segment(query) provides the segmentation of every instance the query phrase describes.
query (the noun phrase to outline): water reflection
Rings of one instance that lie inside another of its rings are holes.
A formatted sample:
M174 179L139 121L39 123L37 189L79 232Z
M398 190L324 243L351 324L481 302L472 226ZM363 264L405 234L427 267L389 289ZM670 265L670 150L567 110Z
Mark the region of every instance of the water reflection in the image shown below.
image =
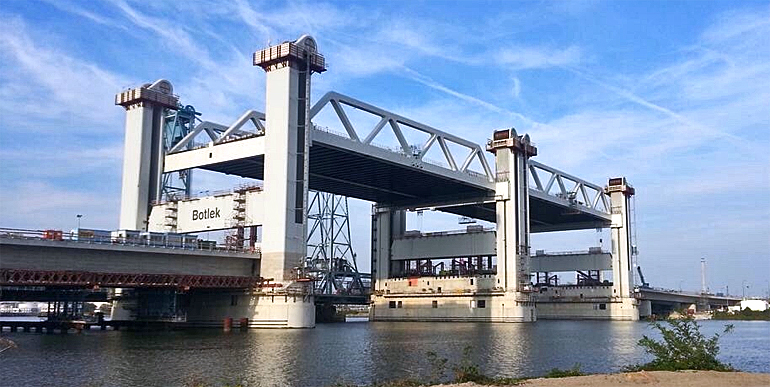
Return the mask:
M622 366L647 360L636 342L642 335L651 333L647 324L639 322L563 321L540 321L534 324L440 323L352 323L321 325L311 330L259 330L225 333L214 330L152 333L93 331L78 335L53 335L22 333L5 334L17 342L19 348L3 353L0 371L0 385L29 386L53 385L60 386L179 386L197 381L217 385L243 383L252 386L326 386L337 382L364 383L409 377L424 378L430 374L426 353L431 350L455 363L459 362L465 346L472 345L471 361L481 366L485 373L510 377L540 375L554 367L568 368L579 362L584 372L617 372ZM770 369L767 349L770 345L770 322L737 322L735 332L724 337L722 343L722 359L741 369L758 372ZM724 323L708 321L703 323L705 333L711 334L723 330Z

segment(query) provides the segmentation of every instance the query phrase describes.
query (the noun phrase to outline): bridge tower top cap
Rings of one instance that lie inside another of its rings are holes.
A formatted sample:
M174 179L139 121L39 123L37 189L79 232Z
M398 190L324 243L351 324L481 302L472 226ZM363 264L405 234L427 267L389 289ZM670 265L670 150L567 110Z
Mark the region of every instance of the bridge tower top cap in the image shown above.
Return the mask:
M628 196L632 196L635 194L635 190L633 186L628 183L625 177L618 177L616 178L609 178L608 184L605 188L605 193L609 194L615 192L620 192Z
M127 109L131 106L144 102L147 102L167 108L176 110L178 102L178 97L173 94L173 85L167 80L163 79L159 79L152 83L147 83L139 87L127 90L115 95L115 104L125 107Z
M514 127L508 129L498 130L493 133L493 138L487 142L487 151L494 153L499 149L510 148L518 152L523 152L527 157L536 156L537 154L537 149L532 143L528 134L518 135Z
M317 50L317 44L315 40L312 36L306 34L294 41L288 41L258 51L253 54L253 65L261 67L266 71L293 65L299 65L303 66L308 65L311 71L320 73L326 71L325 60L323 56Z

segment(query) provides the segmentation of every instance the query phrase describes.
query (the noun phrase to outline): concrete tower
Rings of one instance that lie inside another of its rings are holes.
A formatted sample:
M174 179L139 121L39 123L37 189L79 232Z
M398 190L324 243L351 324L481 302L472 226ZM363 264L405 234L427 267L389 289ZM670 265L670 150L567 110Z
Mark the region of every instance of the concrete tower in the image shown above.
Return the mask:
M269 220L263 231L261 274L263 278L272 278L279 283L291 280L293 268L300 266L306 255L308 178L308 157L310 137L309 120L311 73L326 71L324 57L318 53L315 40L306 34L293 42L287 42L255 52L252 63L266 71L266 119L264 172L265 218Z
M611 178L604 192L611 196L611 211L612 269L613 275L612 300L611 306L613 309L612 314L615 319L638 320L639 313L634 296L634 282L632 268L632 249L631 236L630 201L635 192L634 188L623 178Z
M396 210L385 207L378 207L375 205L372 210L371 273L373 285L375 291L384 292L387 290L385 286L387 281L391 276L391 267L394 263L391 260L391 248L393 239L403 237L406 229L406 211L402 210Z
M497 221L496 246L498 266L497 278L509 301L501 305L505 318L514 321L535 321L534 304L531 300L530 272L529 263L530 237L528 158L537 155L537 149L531 143L528 135L518 136L515 130L511 129L496 131L486 149L495 154L496 170L496 211Z
M171 83L162 79L153 83L125 91L116 95L115 104L126 108L126 118L122 186L121 205L119 228L131 230L146 230L149 211L152 202L160 200L162 192L163 158L164 157L163 122L165 109L176 109L178 100L174 95Z

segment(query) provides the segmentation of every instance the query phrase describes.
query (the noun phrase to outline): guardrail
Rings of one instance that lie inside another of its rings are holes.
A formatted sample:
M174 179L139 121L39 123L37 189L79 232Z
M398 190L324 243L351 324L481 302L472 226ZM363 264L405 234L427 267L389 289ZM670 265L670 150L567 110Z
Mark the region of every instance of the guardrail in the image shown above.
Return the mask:
M216 190L208 190L200 191L186 195L178 195L164 200L156 201L152 201L151 205L161 205L180 201L200 199L201 198L217 196L224 196L238 193L242 193L256 191L262 191L264 187L260 184L255 184L251 185L244 185L230 189Z
M192 243L184 242L184 238L180 236L174 236L182 240L158 240L153 238L147 239L135 238L122 238L104 235L85 236L59 230L39 230L4 228L0 228L0 238L30 240L42 240L54 243L65 242L89 244L104 245L116 245L142 247L197 251L225 252L257 255L261 255L261 250L259 246L252 247L238 248L227 246L218 246L208 240L196 240ZM163 236L163 233L152 233L152 236Z
M725 298L738 298L737 296L727 295L720 295L709 293L705 293L694 291L682 291L674 289L670 289L659 287L639 287L638 289L640 292L645 291L668 294L677 295L689 296L702 297Z
M551 252L547 252L543 250L536 250L534 256L562 256L577 255L581 255L610 254L610 252L603 250L598 249L594 250L585 250L567 251Z
M466 234L474 234L495 231L495 228L491 227L478 227L480 228L469 229L451 230L445 231L425 232L421 232L417 230L409 230L405 231L404 235L395 239L406 238L426 237L439 236L457 235Z

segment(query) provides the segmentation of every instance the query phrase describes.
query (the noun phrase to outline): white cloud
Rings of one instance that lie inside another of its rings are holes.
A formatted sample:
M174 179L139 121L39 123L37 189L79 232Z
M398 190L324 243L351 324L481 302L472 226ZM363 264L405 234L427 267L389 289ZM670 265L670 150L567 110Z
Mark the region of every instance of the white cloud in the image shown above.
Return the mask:
M514 98L519 98L519 97L521 93L521 83L519 79L519 78L515 77L512 77L512 82L511 93Z
M104 122L114 122L121 110L113 107L114 95L128 82L126 78L103 69L97 65L74 58L62 50L40 44L40 39L33 38L28 31L28 26L19 18L0 15L0 21L6 28L0 36L0 96L5 102L0 107L3 130L46 131L105 131ZM69 123L70 127L50 125L54 122Z
M511 69L531 69L555 67L574 65L580 62L582 58L582 52L580 48L572 46L562 49L543 47L513 46L505 46L497 52L491 54L494 62L503 67Z
M49 144L40 144L37 148L4 149L0 156L0 163L5 167L26 179L51 178L62 178L93 173L99 174L105 171L122 171L123 146L122 142L116 142L102 147L90 147L84 148L79 144L60 143L56 147Z
M39 180L28 180L18 184L5 185L0 192L0 223L5 227L38 229L42 227L67 230L76 227L76 214L83 214L82 225L89 228L114 229L117 225L120 199L118 195L107 195L103 192L87 192L79 190L65 188Z
M115 0L114 5L123 11L126 17L137 26L153 32L159 36L164 46L177 52L210 71L216 71L216 64L210 57L208 52L204 47L199 45L193 37L188 32L184 30L183 25L164 18L150 16L143 13L130 6L127 2L120 0Z

